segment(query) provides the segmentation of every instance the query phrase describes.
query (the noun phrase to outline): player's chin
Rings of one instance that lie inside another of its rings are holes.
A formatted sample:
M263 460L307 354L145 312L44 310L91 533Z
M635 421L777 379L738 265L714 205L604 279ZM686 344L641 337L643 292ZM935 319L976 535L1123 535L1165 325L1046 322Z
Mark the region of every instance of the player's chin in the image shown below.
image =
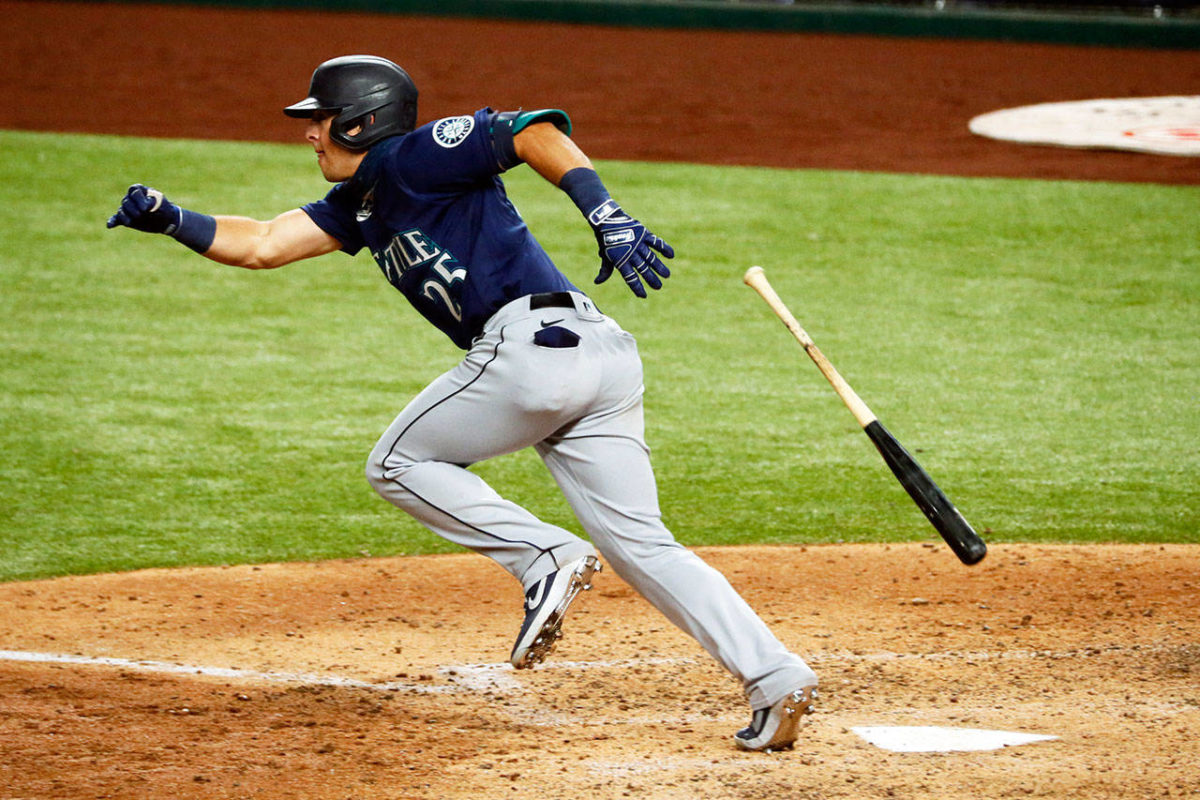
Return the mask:
M339 168L334 164L323 154L318 154L318 166L324 178L329 182L340 182L345 180L352 176L352 173L348 174L342 174L346 171Z

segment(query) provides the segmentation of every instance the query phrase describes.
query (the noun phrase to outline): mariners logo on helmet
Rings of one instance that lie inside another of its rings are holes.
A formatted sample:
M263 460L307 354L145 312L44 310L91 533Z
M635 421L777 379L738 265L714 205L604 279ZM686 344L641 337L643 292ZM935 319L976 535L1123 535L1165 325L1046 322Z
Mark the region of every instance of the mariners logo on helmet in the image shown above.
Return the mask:
M332 59L321 64L312 75L308 96L299 102L285 108L283 113L296 118L310 118L319 112L334 114L330 129L330 139L351 150L365 150L385 138L408 133L416 127L418 90L409 75L396 64L384 58L366 55L352 55Z

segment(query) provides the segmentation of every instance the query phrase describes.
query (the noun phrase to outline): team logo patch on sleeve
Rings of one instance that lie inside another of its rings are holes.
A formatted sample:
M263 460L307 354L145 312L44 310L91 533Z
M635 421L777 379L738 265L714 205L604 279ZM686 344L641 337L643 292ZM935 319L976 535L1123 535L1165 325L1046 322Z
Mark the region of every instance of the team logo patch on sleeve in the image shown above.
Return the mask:
M457 146L468 137L475 125L475 119L471 116L460 116L441 119L433 126L433 138L441 147L452 148Z

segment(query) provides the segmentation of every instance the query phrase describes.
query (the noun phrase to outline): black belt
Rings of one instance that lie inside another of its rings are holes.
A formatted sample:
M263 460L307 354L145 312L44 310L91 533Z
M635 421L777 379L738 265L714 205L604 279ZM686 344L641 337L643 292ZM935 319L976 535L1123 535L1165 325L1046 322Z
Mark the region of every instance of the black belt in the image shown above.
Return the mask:
M573 296L568 292L546 292L544 293L536 293L529 296L529 306L530 310L537 310L543 308L575 308Z

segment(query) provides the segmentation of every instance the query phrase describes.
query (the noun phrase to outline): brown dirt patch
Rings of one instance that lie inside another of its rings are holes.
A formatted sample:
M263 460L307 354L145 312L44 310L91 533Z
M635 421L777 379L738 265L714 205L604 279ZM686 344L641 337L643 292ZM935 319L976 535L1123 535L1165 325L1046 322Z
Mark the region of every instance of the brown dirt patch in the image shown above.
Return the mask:
M819 671L824 699L795 752L765 755L737 753L728 736L746 720L739 688L696 646L608 571L574 609L558 652L541 669L517 673L503 664L519 621L519 587L493 564L473 555L139 572L0 585L0 603L13 611L0 622L0 642L9 650L123 659L122 665L0 662L0 780L5 798L491 798L511 796L577 798L708 798L1183 797L1200 793L1193 746L1200 733L1200 546L999 546L976 568L961 567L945 549L916 545L701 548L783 638ZM1057 741L980 753L902 754L876 749L849 730L863 725L936 725L1034 732L1060 737ZM163 672L162 663L272 673L276 679ZM322 685L317 678L359 680L372 687Z
M481 107L566 107L576 122L576 138L593 157L987 176L1067 178L1200 184L1200 159L1026 146L973 137L966 125L975 114L1032 103L1112 97L1194 94L1200 83L1200 52L990 42L741 32L677 31L339 13L226 10L145 5L1 2L0 51L7 56L0 77L0 127L159 136L300 141L297 123L282 116L281 108L304 94L311 69L323 59L351 52L375 52L393 57L411 71L422 92L422 121Z

